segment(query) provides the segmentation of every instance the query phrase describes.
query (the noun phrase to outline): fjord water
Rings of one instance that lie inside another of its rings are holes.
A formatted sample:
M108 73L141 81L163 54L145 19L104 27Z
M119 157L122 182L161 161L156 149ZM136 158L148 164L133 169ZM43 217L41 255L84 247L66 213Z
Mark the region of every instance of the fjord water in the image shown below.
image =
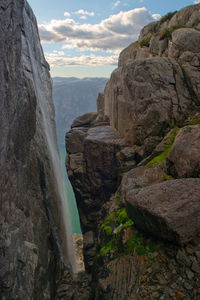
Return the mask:
M66 152L65 146L61 144L59 144L59 148L61 160L61 163L63 178L64 189L67 201L70 226L72 235L77 234L81 234L81 232L79 216L77 208L75 196L73 190L73 189L67 175L65 164Z

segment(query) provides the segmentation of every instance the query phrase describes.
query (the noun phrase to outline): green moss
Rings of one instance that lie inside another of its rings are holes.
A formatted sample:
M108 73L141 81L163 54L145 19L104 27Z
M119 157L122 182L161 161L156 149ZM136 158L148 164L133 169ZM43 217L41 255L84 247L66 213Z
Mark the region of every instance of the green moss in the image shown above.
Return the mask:
M164 55L166 56L164 57L168 57L168 51L166 51Z
M125 223L127 220L128 222L128 217L126 211L126 209L124 208L120 208L122 209L117 210L116 215L117 216L116 221L118 225Z
M79 156L81 156L82 153L80 152L75 153Z
M125 208L118 208L114 214L106 217L104 222L101 226L100 235L100 239L99 252L96 258L99 262L109 258L114 258L125 255L129 253L133 253L134 251L139 255L145 255L154 251L153 244L149 243L144 239L140 236L134 234L124 243L122 242L123 238L123 230L130 227L134 224L133 220L129 219L126 212ZM112 227L108 224L112 223L115 228L120 224L121 226L118 231L114 233Z
M168 180L173 179L173 177L167 174L166 173L163 177L164 181Z
M192 28L197 29L197 28L200 24L200 22L195 23L192 27Z
M188 121L186 125L199 125L200 123L200 113L197 113L189 122Z
M120 197L119 196L115 198L115 202L117 206L118 205L120 204Z
M147 167L151 167L155 164L160 164L165 160L166 160L167 157L172 147L172 145L175 139L177 133L179 129L174 129L174 130L171 136L169 137L168 138L165 143L165 150L146 164Z
M149 162L147 163L147 167L150 167L155 164L160 164L167 158L169 151L170 153L171 147L167 149L159 155L154 158Z
M143 47L149 47L150 43L151 37L147 37L145 38L140 41L139 42L140 46Z
M168 20L170 20L174 15L177 11L173 11L175 12L170 12L161 18L159 22L161 24L167 21Z

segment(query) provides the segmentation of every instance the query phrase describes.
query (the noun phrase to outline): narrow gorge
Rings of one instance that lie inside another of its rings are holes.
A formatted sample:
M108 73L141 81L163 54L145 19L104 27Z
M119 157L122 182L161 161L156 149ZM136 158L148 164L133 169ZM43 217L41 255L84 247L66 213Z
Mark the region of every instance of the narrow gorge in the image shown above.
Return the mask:
M171 300L200 300L200 4L188 6L177 12L167 14L158 21L145 26L140 33L139 39L121 52L117 68L112 74L104 90L97 98L97 112L87 113L75 119L66 135L66 167L76 198L83 235L72 232L65 184L63 180L55 126L55 113L52 98L52 81L40 42L36 19L26 0L1 0L0 5L0 133L0 300L138 300Z

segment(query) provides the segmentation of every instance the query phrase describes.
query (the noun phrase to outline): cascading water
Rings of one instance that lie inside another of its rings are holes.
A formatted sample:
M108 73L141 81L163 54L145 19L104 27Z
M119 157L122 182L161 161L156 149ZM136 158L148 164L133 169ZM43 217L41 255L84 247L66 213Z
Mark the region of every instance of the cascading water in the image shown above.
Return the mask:
M75 274L84 271L84 263L83 263L81 247L77 250L78 243L83 244L82 234L72 235L70 221L68 201L64 186L59 153L58 152L57 140L56 136L54 118L54 111L52 108L52 88L49 74L47 70L47 65L45 59L41 69L41 60L37 60L37 55L34 54L38 52L40 58L44 57L38 37L38 44L35 44L36 38L34 39L31 35L26 38L22 39L23 51L23 59L24 69L26 73L25 75L33 85L37 100L37 121L36 119L37 126L46 142L48 155L46 156L50 158L49 164L50 162L51 169L54 174L54 184L57 191L57 203L61 218L59 231L62 243L63 255L65 262L70 262L72 268L72 272ZM37 29L32 28L36 37L38 35ZM23 24L30 28L31 24Z

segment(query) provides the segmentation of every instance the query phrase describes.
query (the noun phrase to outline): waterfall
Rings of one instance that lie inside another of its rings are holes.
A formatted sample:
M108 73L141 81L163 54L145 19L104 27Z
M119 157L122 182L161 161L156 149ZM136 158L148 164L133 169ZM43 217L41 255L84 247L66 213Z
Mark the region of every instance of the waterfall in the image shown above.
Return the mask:
M37 116L36 125L38 134L44 139L44 145L46 145L47 156L53 174L55 188L57 191L58 198L55 202L57 203L60 217L59 232L62 244L63 255L65 263L70 262L72 268L72 272L75 274L84 270L84 265L81 253L82 253L81 246L78 248L78 244L83 245L82 235L76 235L72 236L71 231L68 210L68 202L63 184L63 179L60 158L58 150L55 126L54 113L52 95L52 86L47 64L44 58L38 35L37 27L35 27L28 21L29 19L25 17L26 23L23 25L27 28L26 31L30 33L26 36L22 36L22 58L24 75L29 82L33 87L37 101Z

